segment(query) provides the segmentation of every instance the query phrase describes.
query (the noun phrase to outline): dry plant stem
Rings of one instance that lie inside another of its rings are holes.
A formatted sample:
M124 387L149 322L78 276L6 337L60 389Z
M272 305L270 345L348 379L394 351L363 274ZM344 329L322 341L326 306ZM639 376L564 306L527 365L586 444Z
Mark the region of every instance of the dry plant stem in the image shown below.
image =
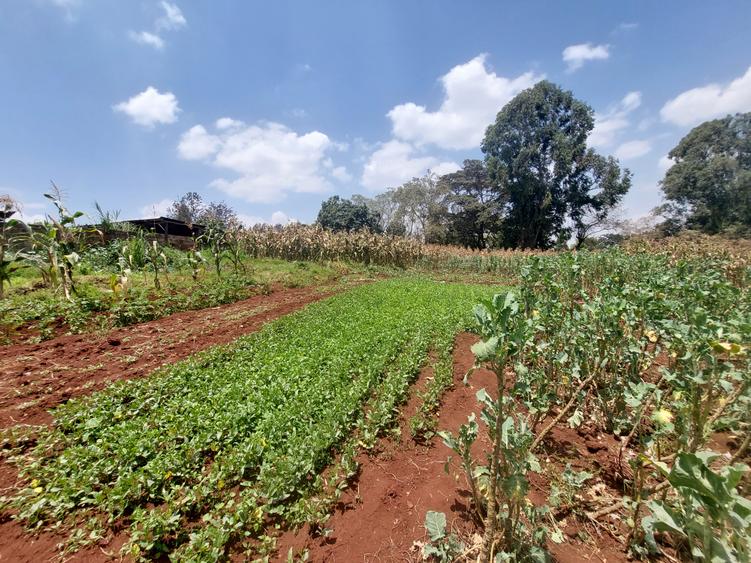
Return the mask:
M711 428L714 424L723 414L727 406L731 404L739 398L741 394L745 391L747 385L742 384L733 392L724 404L720 405L708 419L705 428ZM675 459L676 455L673 454L660 458L660 461L665 462L669 462Z
M618 462L618 467L620 471L622 468L622 464L623 452L630 442L637 430L644 414L649 407L662 380L663 375L661 375L652 391L646 401L644 401L639 412L631 431L623 441L619 449Z
M571 408L577 401L578 394L587 386L591 383L595 376L594 373L581 383L575 392L573 393L571 398L558 415L554 418L552 422L547 425L535 439L531 446L529 451L533 452L543 439Z
M619 502L603 508L597 511L585 513L590 520L597 520L603 516L619 511L624 506L620 500ZM663 481L656 486L649 494L654 494L668 488L670 484L668 481Z
M495 477L498 473L501 441L501 428L503 421L503 400L505 388L505 358L504 361L494 364L494 370L496 374L498 390L497 402L498 406L494 423L494 441L490 472L490 482L488 494L488 505L485 531L481 556L482 561L488 563L492 560L492 554L497 527L497 508L496 504L497 492L497 481Z
M741 384L734 391L730 396L725 403L719 406L711 416L707 419L706 428L711 428L724 412L727 406L735 402L741 395L745 391L747 384Z
M738 450L732 456L729 463L732 464L741 459L747 450L751 442L751 433L747 433L745 438L741 444Z

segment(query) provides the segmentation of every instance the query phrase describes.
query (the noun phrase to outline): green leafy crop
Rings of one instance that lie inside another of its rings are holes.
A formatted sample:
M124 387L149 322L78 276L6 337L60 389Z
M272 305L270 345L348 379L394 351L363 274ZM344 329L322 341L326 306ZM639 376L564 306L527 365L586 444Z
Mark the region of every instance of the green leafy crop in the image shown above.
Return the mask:
M268 517L285 519L286 508L320 486L320 474L354 430L375 433L389 424L431 349L467 325L472 304L489 293L488 289L421 281L387 281L356 288L271 323L260 331L139 380L120 383L87 398L72 401L56 409L54 427L40 435L37 446L17 460L27 484L12 502L26 525L44 527L61 520L71 524L95 517L101 530L122 522L131 525L130 555L136 558L166 555L179 560L214 560L223 556L231 542L259 532Z

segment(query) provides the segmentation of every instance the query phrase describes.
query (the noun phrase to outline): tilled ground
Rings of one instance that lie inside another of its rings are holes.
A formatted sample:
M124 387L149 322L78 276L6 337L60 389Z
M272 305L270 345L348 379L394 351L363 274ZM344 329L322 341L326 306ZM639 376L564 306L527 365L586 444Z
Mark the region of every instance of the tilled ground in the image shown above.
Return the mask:
M93 333L63 336L37 344L23 344L0 347L0 428L21 424L48 424L52 420L47 410L71 398L89 394L114 381L145 376L161 366L175 362L213 345L227 343L243 335L256 331L267 322L299 309L332 293L333 286L319 288L280 289L267 295L258 295L245 300L213 308L183 312L152 321L98 334Z
M117 380L147 376L161 366L173 363L213 345L228 343L243 335L259 330L264 324L331 295L338 290L336 286L279 289L267 295L258 295L245 300L213 308L179 313L149 322L111 331L106 333L62 336L39 344L25 344L0 347L0 429L21 424L48 424L53 421L48 409L73 398L89 394ZM0 523L0 562L36 562L57 560L62 537L47 532L31 536L14 520L7 518ZM94 546L72 555L74 561L106 561L119 558L119 548L126 538L122 535L106 539L106 547ZM15 487L17 476L16 469L3 462L0 466L0 496Z
M307 552L309 562L389 562L422 561L421 545L427 540L424 527L426 511L444 512L447 517L447 526L465 541L468 550L479 540L481 532L470 511L471 497L466 481L455 461L448 474L444 469L447 459L456 456L437 436L425 445L415 443L410 437L407 421L420 404L414 391L413 396L402 412L400 440L382 439L373 455L361 454L359 475L355 483L344 493L333 514L325 524L326 534L305 526L298 531L287 531L278 538L278 562L286 561L290 552L298 557ZM470 347L478 340L475 335L461 334L456 341L454 353L454 387L443 396L437 428L455 433L470 413L479 411L476 394L479 388L494 389L495 375L484 369L475 371L466 387L461 382L474 360ZM548 547L555 561L570 563L586 561L626 562L627 557L622 544L604 529L598 529L570 514L556 517L566 540L561 544L549 543ZM564 422L557 426L546 441L547 449L540 454L559 471L558 457L571 459L574 467L604 474L610 472L617 445L613 437L599 436L594 438L569 429ZM532 480L528 497L537 504L544 504L551 490L548 475L537 475ZM482 433L472 448L478 460L490 446ZM432 369L424 368L415 387L417 391L432 375ZM605 488L608 497L617 491L601 482L594 490Z

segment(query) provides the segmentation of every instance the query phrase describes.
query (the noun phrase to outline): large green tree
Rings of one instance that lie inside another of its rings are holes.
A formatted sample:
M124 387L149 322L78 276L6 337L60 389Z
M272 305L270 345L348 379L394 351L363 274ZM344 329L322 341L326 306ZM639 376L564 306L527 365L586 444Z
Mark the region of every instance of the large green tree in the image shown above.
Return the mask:
M668 155L674 162L661 183L673 224L677 215L682 215L687 227L710 233L732 230L744 234L751 234L751 112L706 122L691 130Z
M482 249L492 245L494 239L500 231L504 206L503 195L493 184L483 161L469 159L464 161L462 169L441 177L439 183L445 187L446 219L446 242L476 249Z
M354 231L364 229L368 229L374 232L381 232L378 215L370 209L363 203L358 204L338 196L333 196L322 203L316 222L323 227L336 231Z
M585 233L584 224L592 214L606 215L622 198L630 186L630 172L622 171L614 159L605 159L586 147L586 140L594 125L593 109L570 93L547 81L542 81L518 95L499 111L495 122L488 127L482 146L491 179L505 194L507 205L502 231L502 245L507 247L546 248L568 239L574 232Z

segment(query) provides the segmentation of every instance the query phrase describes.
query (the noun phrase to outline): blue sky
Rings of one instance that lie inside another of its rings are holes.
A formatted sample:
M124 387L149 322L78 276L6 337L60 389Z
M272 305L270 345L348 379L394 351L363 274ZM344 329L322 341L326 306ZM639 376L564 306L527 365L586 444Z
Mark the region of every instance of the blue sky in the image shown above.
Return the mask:
M319 1L1 0L0 11L0 190L22 201L25 217L34 218L45 212L42 195L52 178L63 188L70 208L91 213L95 199L106 209L119 209L123 218L150 215L186 191L198 191L207 200L226 200L248 221L314 220L322 199L334 194L375 194L425 171L449 172L466 158L481 158L478 141L506 100L543 77L562 85L595 108L598 125L590 141L601 153L616 155L634 174L634 186L624 205L624 215L638 218L660 202L657 184L669 163L664 156L696 123L732 112L751 111L751 1L596 1L460 2L444 0L404 1Z

